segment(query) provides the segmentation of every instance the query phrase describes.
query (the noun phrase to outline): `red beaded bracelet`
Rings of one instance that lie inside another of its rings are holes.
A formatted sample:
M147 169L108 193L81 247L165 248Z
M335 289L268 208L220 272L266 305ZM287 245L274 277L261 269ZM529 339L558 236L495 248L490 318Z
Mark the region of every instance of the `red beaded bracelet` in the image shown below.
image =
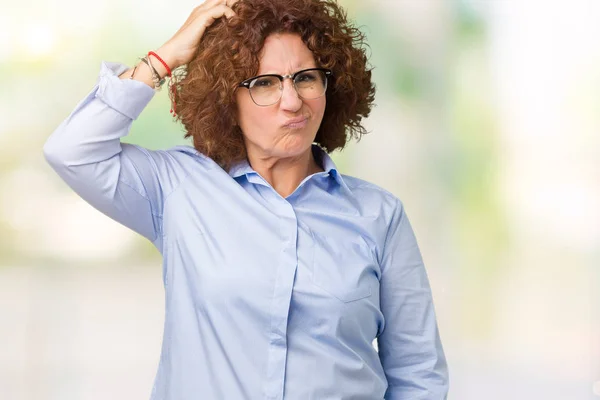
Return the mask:
M172 73L170 68L165 61L154 52L153 51L149 51L148 54L148 56L152 55L153 56L160 62L161 62L167 71L167 76L170 77L171 77L171 73Z
M153 56L164 66L167 72L167 77L171 77L172 73L172 72L170 68L164 60L153 51L149 51L148 53L148 57L152 55ZM176 90L175 85L172 84L174 82L171 82L170 88L172 93L171 109L170 112L175 118L176 114L176 105L174 99L174 98L176 94Z

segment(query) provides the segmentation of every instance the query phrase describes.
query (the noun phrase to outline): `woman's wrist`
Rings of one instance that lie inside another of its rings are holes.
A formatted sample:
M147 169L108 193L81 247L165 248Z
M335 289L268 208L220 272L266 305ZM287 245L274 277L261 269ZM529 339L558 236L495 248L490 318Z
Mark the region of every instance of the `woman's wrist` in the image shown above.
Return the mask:
M162 48L160 48L154 52L149 52L145 62L140 58L137 65L121 74L118 78L125 79L134 79L145 83L154 88L155 84L154 78L155 76L154 71L161 80L171 75L172 70L176 68L177 64L171 56L169 52ZM151 66L147 63L150 62Z
M119 75L119 79L130 79L139 81L144 83L152 88L156 87L155 86L152 73L150 69L146 64L139 60L138 64Z
M173 54L169 49L167 45L164 45L154 51L155 55L157 56L165 62L171 71L175 69L180 66ZM162 77L166 76L168 72L162 63L155 57L156 62L154 63L155 67Z

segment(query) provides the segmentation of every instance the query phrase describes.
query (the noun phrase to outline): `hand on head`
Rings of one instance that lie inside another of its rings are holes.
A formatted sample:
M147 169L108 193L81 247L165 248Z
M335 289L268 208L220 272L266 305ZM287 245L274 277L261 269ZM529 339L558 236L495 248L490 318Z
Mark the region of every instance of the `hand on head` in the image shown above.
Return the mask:
M190 62L198 49L199 43L205 31L213 22L222 17L230 18L236 15L232 8L238 0L207 0L202 4L195 8L185 22L173 36L162 46L156 51L169 65L173 69Z

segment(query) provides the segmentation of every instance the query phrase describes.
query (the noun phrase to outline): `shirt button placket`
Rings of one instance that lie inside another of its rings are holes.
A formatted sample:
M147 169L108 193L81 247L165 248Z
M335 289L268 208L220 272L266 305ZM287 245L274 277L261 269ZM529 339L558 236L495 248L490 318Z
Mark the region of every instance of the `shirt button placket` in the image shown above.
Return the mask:
M291 204L282 198L278 212L280 219L280 229L282 240L282 249L278 267L271 307L270 345L267 366L267 381L265 387L265 400L279 400L283 399L287 350L287 326L290 304L297 265L297 253L296 249L297 237L297 221L295 213Z

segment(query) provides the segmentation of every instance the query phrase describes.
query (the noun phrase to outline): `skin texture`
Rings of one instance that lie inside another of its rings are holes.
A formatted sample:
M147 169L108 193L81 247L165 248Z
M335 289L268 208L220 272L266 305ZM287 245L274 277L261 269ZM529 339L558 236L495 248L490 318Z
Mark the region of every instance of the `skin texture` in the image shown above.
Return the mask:
M317 165L312 154L311 147L324 115L326 103L326 96L315 99L306 100L299 97L290 79L284 79L282 99L274 105L263 107L256 105L251 98L248 89L240 88L236 91L237 119L243 135L249 161L251 165L283 198L291 194L304 178L314 173L322 171L321 167ZM298 35L286 33L268 35L260 56L259 75L271 73L283 75L290 74L306 68L317 67L312 53ZM307 117L307 123L302 128L292 128L285 126L286 122L297 117Z

